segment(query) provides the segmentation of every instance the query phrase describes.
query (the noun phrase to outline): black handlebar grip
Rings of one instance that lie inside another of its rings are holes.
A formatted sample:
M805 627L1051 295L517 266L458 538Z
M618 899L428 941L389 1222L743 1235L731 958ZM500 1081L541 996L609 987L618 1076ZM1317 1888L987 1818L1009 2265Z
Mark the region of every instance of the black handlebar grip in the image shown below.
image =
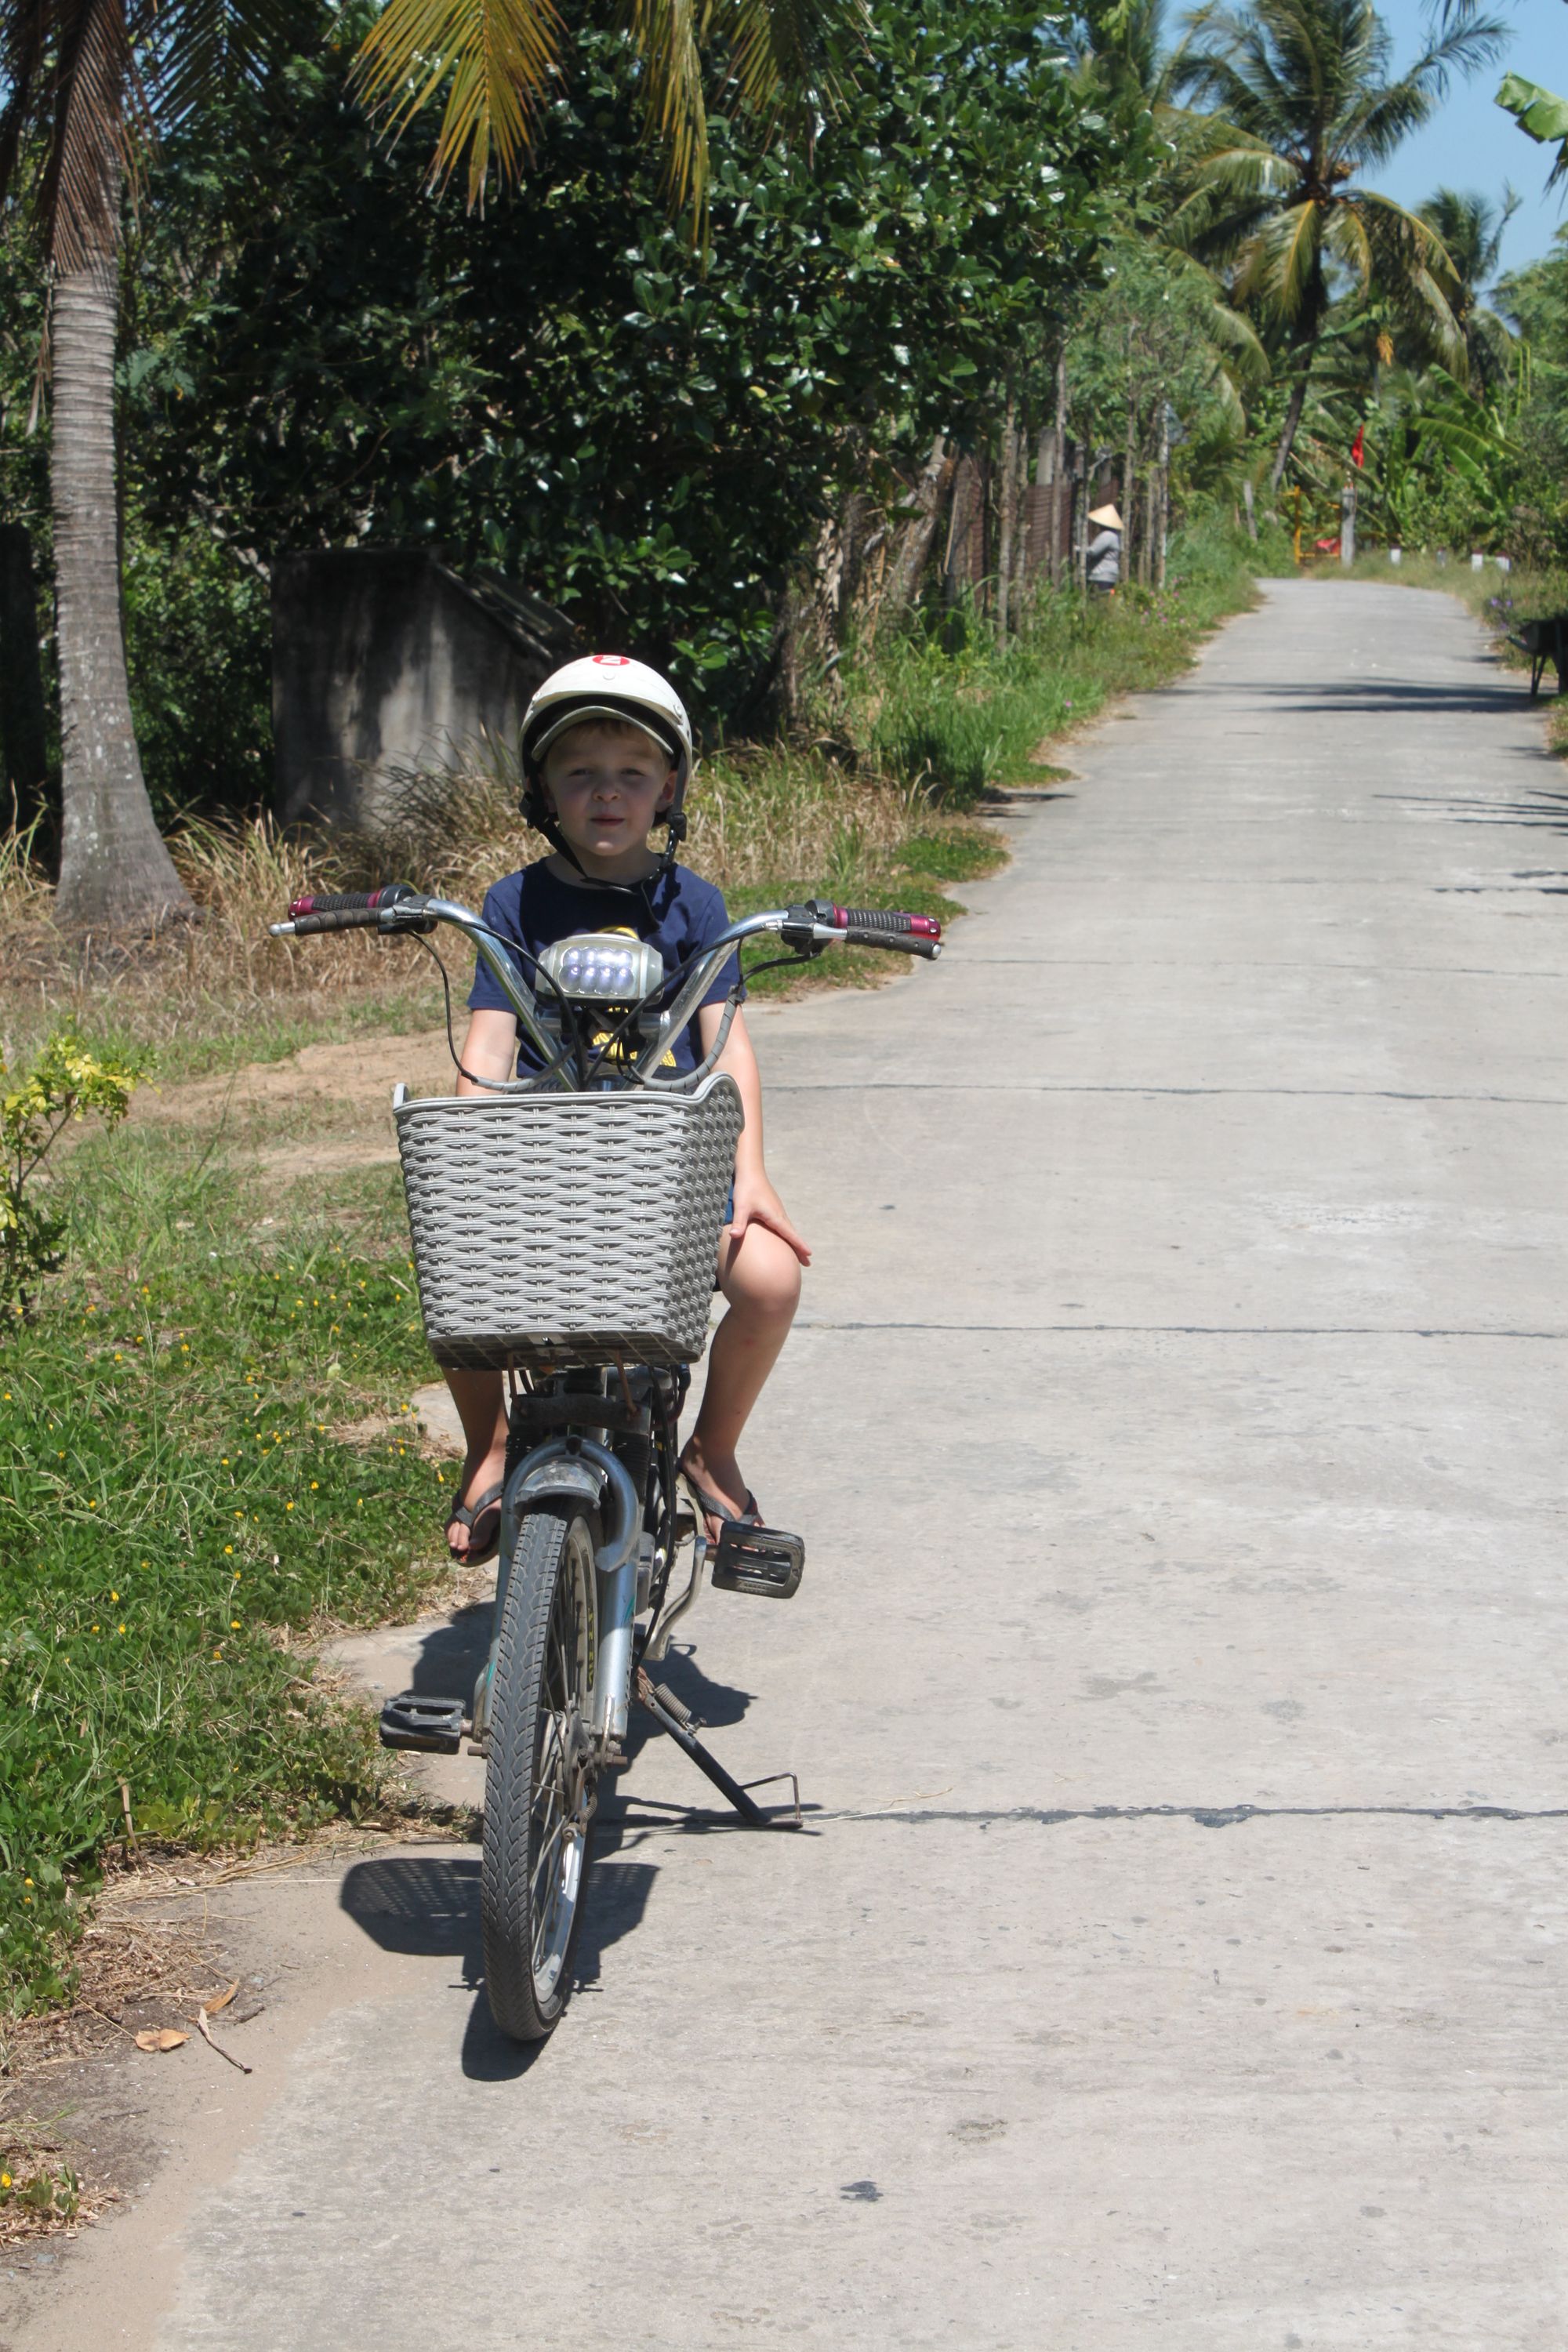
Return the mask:
M845 908L837 911L850 928L900 934L909 933L914 929L914 919L908 913L892 910Z
M841 934L846 944L893 950L933 961L941 954L941 940L908 932L894 932L873 923L865 922L853 913Z
M355 906L340 906L330 911L315 911L293 917L293 934L300 936L342 931L356 928L379 928L382 918L377 908L366 906L362 902Z

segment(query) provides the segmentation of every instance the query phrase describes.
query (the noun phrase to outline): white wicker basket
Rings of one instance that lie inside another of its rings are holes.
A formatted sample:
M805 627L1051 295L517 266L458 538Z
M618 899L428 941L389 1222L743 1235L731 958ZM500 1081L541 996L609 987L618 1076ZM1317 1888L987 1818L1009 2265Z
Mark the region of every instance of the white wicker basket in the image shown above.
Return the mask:
M612 1094L556 1094L402 1100L394 1109L427 1342L438 1363L472 1369L609 1362L670 1364L692 1360L702 1349L742 1109L735 1082L715 1072L691 1096L636 1088Z

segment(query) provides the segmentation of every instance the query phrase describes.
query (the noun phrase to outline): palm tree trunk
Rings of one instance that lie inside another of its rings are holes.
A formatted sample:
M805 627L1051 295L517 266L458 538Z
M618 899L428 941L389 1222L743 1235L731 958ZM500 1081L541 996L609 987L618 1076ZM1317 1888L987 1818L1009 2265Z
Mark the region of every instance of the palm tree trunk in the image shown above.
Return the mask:
M1005 409L1001 445L1001 469L999 489L999 531L995 623L998 644L1005 646L1008 636L1011 600L1014 545L1017 523L1017 411L1016 387L1010 375L1006 383Z
M1316 336L1298 348L1299 370L1290 395L1284 426L1270 475L1270 502L1277 499L1282 478L1289 460L1303 408L1309 375L1316 342Z
M133 730L122 630L114 434L114 371L118 286L118 257L110 251L90 255L82 267L61 271L56 280L52 314L53 396L51 474L62 740L62 840L57 919L65 928L147 931L167 919L194 912L153 816Z

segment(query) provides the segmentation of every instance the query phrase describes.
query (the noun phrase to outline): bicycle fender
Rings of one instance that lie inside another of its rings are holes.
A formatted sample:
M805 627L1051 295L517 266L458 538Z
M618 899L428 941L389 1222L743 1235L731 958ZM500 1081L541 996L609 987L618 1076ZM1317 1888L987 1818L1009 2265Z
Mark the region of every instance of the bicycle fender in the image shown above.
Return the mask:
M602 1499L606 1475L596 1465L585 1460L558 1456L527 1471L516 1486L513 1499L519 1510L545 1496L564 1496L581 1499L595 1509Z

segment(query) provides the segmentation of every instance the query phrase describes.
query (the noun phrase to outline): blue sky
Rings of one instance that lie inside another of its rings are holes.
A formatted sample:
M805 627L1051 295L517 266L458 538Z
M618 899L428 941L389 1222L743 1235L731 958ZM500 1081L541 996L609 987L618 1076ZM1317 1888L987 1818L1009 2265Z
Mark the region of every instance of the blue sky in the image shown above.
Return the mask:
M1561 186L1548 196L1543 188L1554 152L1531 142L1492 100L1502 72L1510 69L1568 98L1568 8L1563 0L1492 0L1491 11L1510 24L1512 37L1506 56L1470 82L1451 87L1448 99L1426 128L1410 139L1377 173L1373 184L1403 203L1417 205L1441 184L1498 195L1508 180L1523 200L1507 232L1502 266L1515 269L1547 252L1559 224L1568 219ZM1429 21L1419 0L1379 0L1380 11L1394 38L1394 69L1409 65L1427 37Z

